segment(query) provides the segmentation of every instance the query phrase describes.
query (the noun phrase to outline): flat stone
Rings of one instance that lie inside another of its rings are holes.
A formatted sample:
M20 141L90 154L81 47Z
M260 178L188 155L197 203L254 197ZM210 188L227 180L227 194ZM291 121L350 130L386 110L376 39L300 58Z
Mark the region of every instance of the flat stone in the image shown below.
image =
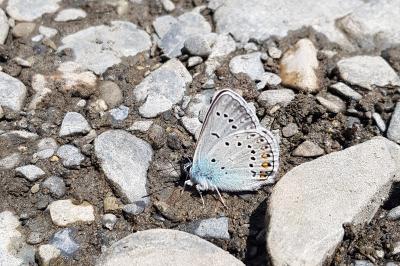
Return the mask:
M45 97L52 92L48 85L48 83L45 76L44 76L40 74L35 74L32 78L32 89L33 89L35 93L32 98L31 102L29 103L28 108L30 110L34 110L36 109L38 104L40 104Z
M100 96L101 100L102 99L106 102L107 106L111 108L115 107L121 103L123 99L122 91L121 90L117 84L111 81L102 81L99 86Z
M312 142L307 140L302 143L294 150L292 154L293 156L306 157L315 157L323 155L325 153L323 149L316 144Z
M361 56L356 56L348 58L342 59L337 63L337 67L341 78L351 84L359 86L369 90L371 90L375 87L396 86L400 86L400 79L397 74L383 58L379 56L373 56L363 55Z
M235 74L242 73L246 74L253 80L261 80L262 77L265 71L262 63L260 58L261 54L260 52L257 52L253 53L236 56L232 58L229 64L230 71Z
M17 173L21 175L29 181L33 182L34 181L35 181L45 174L45 172L40 168L34 165L25 165L23 166L17 167L15 170Z
M39 141L37 145L37 151L34 155L41 159L45 159L49 158L54 155L54 154L58 148L58 145L56 141L52 138L44 138Z
M104 214L102 218L102 223L104 227L110 230L112 230L114 227L117 221L117 217L113 214Z
M39 33L46 37L47 38L51 38L55 36L58 32L58 30L54 28L48 27L42 25L40 26L39 27Z
M170 0L161 0L161 3L165 11L170 12L174 10L175 8L175 4Z
M0 169L2 170L6 170L11 169L15 167L20 163L21 159L21 157L19 153L12 153L12 154L7 156L0 159Z
M385 132L386 130L386 124L382 118L381 115L375 112L372 115L372 117L375 123L381 132Z
M379 207L388 196L392 182L400 178L399 165L400 147L383 137L377 137L339 152L334 152L314 160L302 164L294 168L284 175L275 186L269 201L268 208L267 248L273 265L321 265L329 257L333 255L337 246L342 240L344 234L343 223L362 224L368 223L372 219Z
M148 118L155 117L161 113L171 109L173 104L175 104L182 100L188 84L192 82L192 78L190 74L180 61L176 59L171 59L160 67L152 72L146 77L143 80L138 86L136 86L133 92L137 101L146 101L139 108L139 113L144 117Z
M184 47L188 52L190 55L206 57L212 52L211 48L207 40L204 36L200 35L195 35L187 38L184 43Z
M129 219L130 219L139 214L144 212L146 205L146 203L142 201L138 201L136 202L124 205L122 209L123 212L125 217Z
M9 26L8 19L3 9L0 9L0 44L4 44L4 43L7 38L9 30Z
M182 124L185 129L191 134L194 136L196 135L201 128L202 124L197 117L193 117L183 116L181 119Z
M126 106L122 105L116 108L111 109L109 112L113 120L113 121L118 122L125 120L128 117L129 113L129 108Z
M132 203L136 201L148 200L148 198L142 198L147 195L146 185L147 179L147 172L153 153L151 146L146 142L122 130L109 130L99 135L95 140L95 153L108 180L114 188L118 191L125 201ZM135 168L135 172L131 170Z
M74 112L68 112L65 116L62 122L59 134L60 137L64 137L71 136L79 134L87 134L91 129L91 128L86 120L80 113Z
M43 235L41 233L37 232L34 232L34 231L30 233L26 241L27 241L28 244L32 244L35 245L41 243L43 240Z
M298 126L294 123L290 123L282 129L282 135L287 138L294 136L297 132L298 134Z
M327 93L323 95L324 96L320 95L316 96L317 101L322 105L329 111L333 113L337 113L344 112L346 109L346 103L343 101L338 97L329 93Z
M192 67L200 64L204 61L203 60L200 56L193 56L189 58L188 61L188 67Z
M35 23L27 22L23 22L16 24L12 31L13 36L17 38L25 38L30 36L34 31L36 27L36 25Z
M229 223L229 218L225 217L221 217L217 218L211 218L203 220L196 221L186 224L177 227L179 230L187 232L198 236L204 238L227 239L231 239L228 231Z
M85 18L87 15L85 11L81 9L73 8L69 8L63 10L58 13L54 20L58 22L63 22L77 20L83 18Z
M387 132L387 137L392 140L400 144L400 103L399 101L396 105L394 112L393 112Z
M149 229L151 230L142 231L129 235L113 244L109 248L105 250L96 263L97 266L111 266L117 263L121 265L141 265L145 264L152 265L190 265L194 263L197 265L210 265L210 261L214 266L225 265L244 265L243 263L225 251L209 242L204 240L197 236L187 233L175 230L165 229Z
M65 167L70 168L75 168L79 167L81 163L85 158L81 153L78 148L72 145L68 144L67 144L58 148L57 152L57 156L58 156L62 159L62 163Z
M34 1L16 0L9 0L7 6L6 10L9 15L14 19L20 21L32 21L40 17L46 13L54 13L59 8L59 4L62 0L38 0Z
M26 97L27 91L26 87L22 82L15 78L14 78L7 74L0 72L0 104L3 108L7 107L15 111L20 111L22 108Z
M362 95L357 92L345 84L341 82L339 82L334 84L329 87L332 91L347 99L350 99L358 101L362 99Z
M144 132L148 131L153 123L153 121L149 120L145 120L147 121L135 121L132 125L128 130L131 131L135 131Z
M210 55L209 54L209 59L212 58L222 58L228 55L236 50L236 43L234 39L228 34L221 34L217 36L217 37L214 44L212 46L212 51Z
M57 176L51 176L46 179L46 180L42 182L41 187L48 190L53 197L56 198L60 198L64 196L66 192L66 187L63 179Z
M61 251L61 254L67 257L71 257L74 253L78 251L80 247L78 243L74 240L73 235L75 234L75 230L71 228L66 228L64 229L56 232L52 237L50 241L51 245L52 245Z
M35 140L39 137L38 134L23 130L10 130L12 131L8 131L0 135L1 138L15 138L21 140Z
M139 53L150 49L151 45L150 37L145 31L141 30L133 23L122 21L112 21L109 26L101 25L87 28L62 38L63 45L58 49L60 51L70 47L73 51L75 56L75 61L84 67L98 74L102 74L110 67L121 62L121 57L134 56Z
M387 218L390 220L398 220L400 217L400 206L398 206L390 210L388 214L387 213Z
M90 71L86 71L83 66L78 63L70 61L66 61L68 62L61 63L58 68L56 73L51 76L52 82L57 84L61 81L63 85L62 88L63 91L68 91L77 92L82 95L87 96L93 94L97 88L96 87L96 83L97 79L95 74Z
M274 87L280 84L282 80L281 79L279 75L269 72L264 72L259 81L256 85L257 89L260 90L264 89L266 86L270 87Z
M300 39L292 48L285 52L280 62L280 74L283 84L287 86L295 88L302 91L309 92L313 92L318 91L320 87L318 78L317 73L319 65L317 57L317 50L312 42L308 39Z
M49 266L52 262L53 263L55 262L53 261L61 255L61 251L57 248L55 246L48 244L44 244L46 245L40 245L38 249L38 257L40 264L41 265L45 266Z
M176 18L169 16L167 18L163 17L157 18L153 24L160 39L159 46L162 50L165 56L171 58L179 56L182 54L181 51L184 46L185 40L191 36L196 35L200 35L207 34L211 32L211 26L203 16L196 11L192 11L183 14ZM163 24L161 28L160 30L160 24Z
M262 92L259 96L257 100L262 106L267 107L271 107L277 104L284 106L288 105L295 97L295 93L292 90L288 89L279 89L277 90L267 90Z
M65 200L58 200L53 202L48 206L50 213L51 218L54 224L58 226L68 226L68 225L80 222L85 223L89 223L93 222L95 218L94 215L94 210L93 206L86 202L85 202L80 205L76 205L72 203L72 200L69 199Z

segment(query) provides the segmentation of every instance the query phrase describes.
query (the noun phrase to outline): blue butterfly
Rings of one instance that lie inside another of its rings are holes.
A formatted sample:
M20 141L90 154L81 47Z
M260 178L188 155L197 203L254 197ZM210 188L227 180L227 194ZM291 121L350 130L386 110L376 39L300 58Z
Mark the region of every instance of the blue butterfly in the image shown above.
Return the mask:
M195 186L201 197L204 205L204 201L201 192L206 190L217 191L222 203L225 204L221 196L220 191L251 191L258 190L261 186L274 183L276 174L279 166L279 146L277 141L271 132L261 126L256 114L251 110L245 100L239 95L231 90L222 90L216 94L209 109L198 139L197 145L189 175L190 179L185 182L185 185Z

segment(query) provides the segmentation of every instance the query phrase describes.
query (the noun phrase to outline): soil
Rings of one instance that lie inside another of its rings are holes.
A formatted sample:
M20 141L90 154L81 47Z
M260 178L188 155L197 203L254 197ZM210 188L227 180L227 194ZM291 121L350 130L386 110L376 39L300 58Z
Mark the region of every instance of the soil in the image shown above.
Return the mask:
M249 265L269 265L265 239L265 219L269 196L273 187L266 187L254 193L223 193L227 208L223 206L214 192L204 194L204 207L196 191L188 188L183 190L184 174L181 169L183 159L193 156L195 141L179 123L171 112L165 112L154 122L163 127L166 133L162 139L153 138L150 134L135 134L151 143L155 152L148 174L148 190L152 205L143 213L131 219L124 218L120 209L113 212L120 218L112 231L101 227L101 217L104 213L104 198L109 195L116 195L106 180L94 154L93 145L85 146L84 152L87 158L81 168L71 170L63 167L59 161L38 161L37 165L47 173L62 177L68 186L64 199L73 198L78 202L87 201L95 207L96 219L91 225L83 224L74 225L76 241L80 244L80 250L72 257L60 257L56 265L93 265L103 248L131 233L152 228L175 228L180 224L200 219L222 216L229 217L230 240L209 240ZM331 114L317 102L314 95L299 93L291 103L273 113L256 104L259 120L273 130L280 130L292 121L298 125L300 132L289 138L281 138L281 165L278 177L282 176L294 167L311 159L291 156L291 152L305 140L311 140L320 146L328 153L341 150L381 134L367 112L379 111L385 121L389 119L399 95L394 90L383 89L370 92L359 89L364 98L360 103L348 102L348 107L358 110L352 115L360 120L359 124L348 125L349 113ZM34 194L29 191L33 184L15 175L13 170L0 172L0 210L11 209L20 216L22 224L21 231L26 235L33 231L42 233L43 243L47 243L53 234L60 229L52 223L49 213L42 206L54 200L44 189ZM374 219L366 225L346 226L346 235L330 263L334 265L350 264L354 259L375 259L375 263L381 264L385 261L400 261L400 255L377 258L372 251L379 249L385 250L388 255L394 243L400 239L398 222L389 221L382 216L387 212L388 206L380 209ZM30 112L16 113L6 109L5 119L0 122L0 130L25 129L38 133L41 137L54 137L60 145L75 140L58 138L58 130L66 110L74 110L79 99L85 98L89 104L99 98L95 91L82 94L62 91L56 84L53 91L34 113ZM64 6L81 8L87 11L89 17L74 22L58 23L53 21L54 14L44 15L39 23L58 29L59 33L52 41L60 45L60 37L94 25L106 24L113 20L128 20L153 33L151 24L155 17L166 14L156 1L145 1L136 8L130 8L127 14L119 16L113 7L102 1L71 0L62 2ZM31 98L33 92L30 86L32 76L37 73L46 74L55 72L60 62L66 61L73 56L67 52L58 53L45 45L31 46L32 42L28 39L15 39L10 35L0 50L0 65L5 72L21 80L29 89L27 103ZM153 57L148 58L143 54L124 59L122 63L112 67L101 76L105 80L113 80L123 91L125 105L130 108L130 116L122 123L114 125L109 117L102 117L85 109L83 113L98 134L111 128L127 128L135 121L140 119L131 91L144 77L146 72L165 60L157 49ZM336 81L335 63L338 58L346 53L310 29L304 28L281 40L275 40L277 45L284 51L300 38L309 37L319 49L336 49L338 55L328 59L322 52L319 56L323 80L322 91L327 91L328 86ZM258 93L254 82L244 75L234 75L229 72L228 62L234 55L246 53L243 49L227 57L217 72L216 88L232 88L241 92L247 101L255 101ZM0 143L0 157L16 149L22 151L24 163L29 163L35 150L35 142L18 139L8 139ZM188 91L190 95L201 91L201 85L204 78L203 64L190 69L191 75L198 73ZM178 15L187 9L206 4L205 0L175 1L177 8L172 15ZM34 56L35 62L31 68L22 68L10 60L17 56L24 58ZM274 72L279 71L279 61L273 60L265 63L265 69ZM266 51L268 43L262 43L258 45L262 53ZM211 10L203 10L204 16L210 20ZM42 127L43 123L52 124L56 127ZM156 208L161 204L167 203L168 208ZM27 121L27 128L20 122Z

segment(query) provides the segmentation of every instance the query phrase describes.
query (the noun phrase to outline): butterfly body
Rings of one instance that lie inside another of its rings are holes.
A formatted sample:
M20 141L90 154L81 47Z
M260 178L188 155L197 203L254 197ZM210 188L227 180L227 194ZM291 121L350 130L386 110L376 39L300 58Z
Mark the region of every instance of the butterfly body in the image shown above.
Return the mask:
M274 183L279 161L279 146L274 136L266 129L261 126L257 117L241 96L230 90L223 90L215 96L209 109L200 134L195 153L192 166L189 172L190 179L185 184L190 185L194 185L198 191L210 190L235 191L250 191L259 189L262 185Z

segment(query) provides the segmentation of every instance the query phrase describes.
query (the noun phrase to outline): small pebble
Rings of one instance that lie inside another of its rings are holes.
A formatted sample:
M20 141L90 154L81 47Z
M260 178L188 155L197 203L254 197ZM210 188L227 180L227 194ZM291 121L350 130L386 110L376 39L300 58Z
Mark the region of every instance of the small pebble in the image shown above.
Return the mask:
M125 217L129 220L133 218L137 215L145 211L146 203L140 201L133 203L124 205L122 209L123 212Z
M161 3L165 11L170 12L174 10L175 8L175 4L170 0L161 0Z
M387 213L387 218L390 220L398 220L400 217L400 206L398 206L390 210L388 214Z
M189 54L196 56L200 56L204 57L208 56L211 52L212 51L208 42L202 35L196 35L191 37L190 37L185 40L184 45L185 49L187 50Z
M108 213L108 214L103 215L102 219L102 223L104 227L110 230L114 230L113 229L117 221L117 217L113 214Z
M114 122L120 122L124 120L128 117L129 113L129 109L127 106L121 105L120 107L114 108L109 111L112 118Z
M19 38L23 38L27 37L31 35L35 29L36 25L35 23L26 22L22 22L20 23L19 23L13 28L12 33L14 37Z
M153 123L153 121L149 120L145 121L135 121L132 125L128 130L133 131L147 132Z
M270 57L274 59L278 59L281 58L282 54L282 51L276 47L274 46L272 46L268 48L268 53Z
M381 132L385 132L386 130L386 125L380 114L379 114L375 112L372 115L372 117L375 122L377 126Z
M201 64L203 61L202 57L198 56L193 56L189 58L188 61L188 67L191 67Z
M43 237L41 233L37 232L31 232L28 237L27 239L27 243L29 244L33 244L33 245L41 243L43 241Z
M51 176L44 181L41 186L46 189L48 189L51 195L56 198L60 198L65 195L66 189L66 187L63 179L59 177L55 176Z
M294 150L292 154L293 156L306 157L315 157L323 155L325 153L323 149L316 144L312 142L307 140L302 143Z
M70 168L74 168L78 167L85 158L81 153L78 148L72 145L67 144L62 146L58 149L57 154L62 160L62 163L65 167Z
M287 138L294 136L298 131L298 126L294 123L290 123L282 129L282 135Z
M48 266L57 258L61 255L61 251L57 248L55 246L48 244L44 244L46 245L41 245L38 250L38 259L40 263L40 265L44 266Z
M39 192L40 188L40 185L38 183L34 184L31 188L31 193L35 194L35 193Z
M323 96L316 96L316 98L320 104L324 106L327 110L333 113L337 113L344 112L346 109L346 104L338 97L329 93Z
M45 172L41 169L38 167L34 165L24 165L26 166L22 166L18 167L15 169L17 173L21 175L29 181L33 182L34 181L35 181L45 174Z
M347 99L352 99L358 101L362 99L362 95L357 92L345 84L341 82L339 82L330 86L330 89L334 92L346 98Z

